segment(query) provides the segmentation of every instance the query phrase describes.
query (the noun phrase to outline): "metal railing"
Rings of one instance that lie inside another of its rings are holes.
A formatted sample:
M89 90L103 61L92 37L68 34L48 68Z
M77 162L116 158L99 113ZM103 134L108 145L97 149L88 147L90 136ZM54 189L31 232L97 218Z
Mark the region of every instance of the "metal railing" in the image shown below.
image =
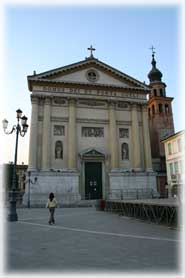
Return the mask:
M117 200L109 200L105 202L105 209L103 209L107 212L116 213L120 215L121 216L132 217L140 219L145 221L152 222L158 224L162 224L170 226L178 226L181 222L181 218L179 210L180 207L176 204L164 204L160 203L156 204L140 202L137 203L133 201L123 201L121 202Z
M59 207L62 206L72 206L85 205L87 206L93 204L98 200L101 200L100 196L96 194L91 193L85 194L74 193L70 192L65 192L67 193L55 193L55 197L57 201ZM22 191L17 191L16 194L16 203L17 207L43 207L46 205L48 198L49 194L47 193L33 193L29 195L29 194ZM6 192L3 199L5 207L9 207L9 201L11 196L11 192Z
M110 191L106 193L105 200L110 200L114 201L119 200L133 200L144 199L161 198L160 194L155 191L152 189L140 189L134 188L132 189L115 189ZM94 193L82 194L69 192L63 193L57 193L56 191L55 196L59 205L77 205L80 203L88 203L88 201L92 202L96 200L101 200L102 198L101 196ZM22 191L18 191L16 195L16 202L18 207L25 206L23 207L28 207L43 206L47 201L49 193L31 193L31 195ZM9 206L10 191L4 194L4 202L5 206Z
M140 199L144 199L159 198L160 196L160 194L152 189L146 189L142 188L138 189L139 188L135 188L131 189L114 189L108 192L107 199L110 200L126 200L130 199L131 200Z

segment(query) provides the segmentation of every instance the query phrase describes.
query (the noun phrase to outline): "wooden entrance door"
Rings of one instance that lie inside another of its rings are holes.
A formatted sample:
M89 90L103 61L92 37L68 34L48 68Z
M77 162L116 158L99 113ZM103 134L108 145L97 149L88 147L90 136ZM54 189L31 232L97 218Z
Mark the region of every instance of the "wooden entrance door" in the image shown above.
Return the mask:
M100 162L85 162L85 191L86 199L102 199L102 163Z

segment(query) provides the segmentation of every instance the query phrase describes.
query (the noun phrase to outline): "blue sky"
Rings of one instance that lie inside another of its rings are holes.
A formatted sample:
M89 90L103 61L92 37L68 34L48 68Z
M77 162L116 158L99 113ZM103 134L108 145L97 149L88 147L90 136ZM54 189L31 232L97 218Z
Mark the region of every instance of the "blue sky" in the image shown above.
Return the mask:
M47 6L21 5L11 6L6 5L4 13L5 17L4 34L4 85L4 104L2 108L2 115L10 120L10 125L15 123L15 111L20 107L28 117L30 122L31 113L30 94L27 87L27 75L31 75L34 69L38 73L80 61L89 55L87 48L92 44L96 49L94 56L100 60L135 78L148 84L148 80L147 75L151 68L151 50L149 49L153 44L156 49L156 54L157 66L163 74L163 81L167 86L167 95L174 97L173 106L175 128L176 132L182 128L179 109L180 103L179 70L180 70L179 63L180 59L179 55L180 35L179 30L180 8L174 5L156 6L130 6L126 5L106 6L79 6L81 5L73 6ZM21 138L21 147L24 151L23 153L20 149L19 162L27 162L29 137L29 132L24 139ZM5 162L13 160L14 144L14 135L6 136L6 141L10 146L4 155Z

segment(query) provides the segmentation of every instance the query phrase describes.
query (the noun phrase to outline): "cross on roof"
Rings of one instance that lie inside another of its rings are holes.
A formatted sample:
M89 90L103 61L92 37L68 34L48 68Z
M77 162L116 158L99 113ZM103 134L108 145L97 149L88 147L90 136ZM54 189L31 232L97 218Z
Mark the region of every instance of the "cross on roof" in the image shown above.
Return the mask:
M150 48L152 51L152 55L156 54L155 53L154 49L155 49L153 46L153 44L151 48Z
M92 52L96 50L96 49L92 47L92 45L87 49L90 50L90 57L94 57L93 56Z

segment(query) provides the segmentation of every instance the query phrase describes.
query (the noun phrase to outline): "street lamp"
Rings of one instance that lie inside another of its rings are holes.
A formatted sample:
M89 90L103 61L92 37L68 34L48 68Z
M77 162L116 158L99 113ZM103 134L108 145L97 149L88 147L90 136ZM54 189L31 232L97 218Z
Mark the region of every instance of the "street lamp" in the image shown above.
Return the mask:
M17 221L18 219L17 213L16 210L16 194L17 196L16 189L16 168L17 160L18 142L18 138L19 134L23 137L24 137L26 133L28 128L27 121L27 117L23 116L22 118L22 112L19 108L16 112L17 114L17 124L13 126L11 131L9 133L7 130L8 125L8 121L5 119L1 122L3 122L3 127L5 134L9 134L8 135L16 131L16 136L15 153L13 169L12 186L10 193L10 211L8 216L8 220L11 221ZM20 125L20 121L21 119L21 123Z
M31 184L35 184L37 181L37 177L34 178L34 181L31 180L30 175L31 177L31 173L32 172L28 171L28 180L25 182L28 182L28 201L27 205L28 203L28 208L30 208L30 186Z

